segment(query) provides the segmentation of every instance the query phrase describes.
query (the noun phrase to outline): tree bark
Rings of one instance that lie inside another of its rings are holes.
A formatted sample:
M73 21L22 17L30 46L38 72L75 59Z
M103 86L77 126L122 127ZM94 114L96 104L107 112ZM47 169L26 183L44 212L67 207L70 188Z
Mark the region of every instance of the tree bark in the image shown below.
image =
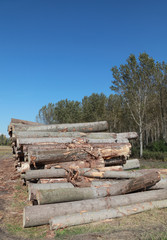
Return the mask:
M57 216L70 215L70 214L86 212L95 211L105 209L114 208L125 205L129 205L137 203L143 203L141 202L151 201L162 200L167 198L167 190L152 190L150 191L142 192L123 195L115 196L104 198L86 200L71 202L43 205L27 206L24 208L23 215L23 226L25 227L29 227L41 225L48 224L50 219Z
M154 185L159 181L160 181L160 177L159 173L154 171L154 172L146 174L141 177L138 177L134 179L128 180L115 184L110 187L96 187L88 188L90 187L84 188L61 189L53 190L38 190L36 194L36 199L37 197L38 204L46 204L73 201L75 201L87 199L92 199L109 196L119 195L137 191L142 190L143 190Z
M110 219L126 216L150 210L154 208L159 208L159 209L167 207L167 200L161 200L159 201L154 201L141 203L125 206L119 207L115 209L113 208L105 210L102 210L94 212L88 212L78 213L71 215L59 216L58 218L57 216L53 218L49 221L51 230L55 229L57 230L61 228L89 223Z

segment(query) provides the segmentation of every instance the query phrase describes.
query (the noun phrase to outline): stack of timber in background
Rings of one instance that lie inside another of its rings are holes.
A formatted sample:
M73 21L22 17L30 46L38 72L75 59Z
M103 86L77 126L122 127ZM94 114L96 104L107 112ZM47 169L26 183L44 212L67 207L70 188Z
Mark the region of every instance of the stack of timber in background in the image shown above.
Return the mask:
M138 135L134 132L126 133L111 133L107 132L108 128L107 122L78 123L72 124L60 124L44 125L32 122L15 119L12 119L8 129L9 134L11 138L16 168L20 173L21 177L28 186L28 195L32 205L24 208L23 219L23 226L26 227L36 226L50 223L51 229L56 229L65 227L123 216L147 210L156 207L162 208L167 206L167 201L166 178L161 180L161 174L156 170L125 171L126 169L140 168L139 159L127 160L130 155L131 145L129 140L136 139Z
M137 138L137 134L135 132L125 133L117 133L99 132L102 131L107 131L108 125L106 121L100 122L81 123L69 124L61 124L43 125L36 123L16 119L12 119L8 129L12 142L13 151L15 160L16 160L15 165L20 172L24 172L28 169L33 169L48 168L52 166L63 168L101 168L114 166L113 169L117 170L122 170L122 168L130 154L131 145L128 140Z

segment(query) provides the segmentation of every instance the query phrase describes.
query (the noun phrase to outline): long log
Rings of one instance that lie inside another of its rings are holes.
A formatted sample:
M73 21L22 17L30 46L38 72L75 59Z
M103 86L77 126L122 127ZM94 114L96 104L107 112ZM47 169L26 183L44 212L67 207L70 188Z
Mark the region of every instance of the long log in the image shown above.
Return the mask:
M59 124L54 124L39 126L25 126L27 125L22 126L22 128L17 127L16 126L14 130L25 131L43 131L60 132L97 132L104 131L108 130L108 123L105 121L101 121L99 122L91 122L83 123Z
M141 170L140 172L138 171L109 171L107 167L106 168L98 169L85 168L83 169L77 169L77 174L85 177L94 178L109 178L126 179L139 177L144 175ZM21 175L21 178L29 181L30 180L35 179L54 178L64 178L68 176L68 172L66 170L62 169L54 169L50 168L52 169L30 170L26 171L26 173ZM155 171L151 170L153 171L149 171L150 174L154 173Z
M59 182L61 183L53 183L39 184L35 183L37 184L28 184L29 199L30 201L36 199L36 192L37 190L46 189L44 190L52 189L67 188L74 188L74 186L70 183L63 183Z
M48 143L71 143L80 142L94 144L105 144L103 143L111 144L117 142L115 140L111 139L97 139L79 138L74 138L76 139L69 137L52 137L48 138L44 137L42 138L17 138L16 143L17 141L17 146L26 145L38 144L43 143L47 144ZM128 143L130 142L126 139L122 139L119 141L117 141L119 143Z
M161 200L159 201L154 201L141 203L125 206L119 207L115 209L113 208L105 210L95 211L97 212L83 212L82 214L78 213L72 215L68 215L56 217L53 218L49 221L51 230L55 229L57 230L58 229L76 225L79 225L89 223L110 219L126 216L150 210L154 208L159 208L159 209L167 207L167 200Z
M28 159L30 164L32 162L46 164L60 162L65 162L85 160L89 161L92 159L98 159L100 155L104 160L118 157L123 156L124 156L124 158L128 157L130 154L131 145L129 142L128 144L120 145L111 145L109 144L105 145L101 144L95 145L99 147L94 147L88 144L81 144L79 145L75 144L69 145L67 146L72 148L68 149L58 149L52 150L54 149L48 150L32 150L28 152Z
M14 131L12 136L14 137L12 138L42 138L61 137L61 138L63 137L67 138L71 137L73 138L80 137L78 138L82 137L86 137L86 133L78 132L37 132L31 131L33 132L29 131Z
M109 187L96 187L88 188L90 187L84 188L61 189L53 190L38 190L36 194L36 196L38 204L58 203L60 202L75 201L87 199L92 199L109 196L119 195L137 191L146 189L154 185L159 181L160 181L160 175L158 172L154 171L154 172L146 174L141 177L140 177L115 184Z
M136 132L127 132L125 133L87 133L86 136L87 138L96 139L112 139L116 140L119 139L117 140L124 139L136 139L138 136Z
M50 219L56 216L63 216L63 215L86 212L94 211L111 208L114 208L125 205L129 205L137 203L143 203L141 202L151 201L162 200L167 198L167 190L152 190L150 191L142 192L123 195L115 196L104 198L94 199L92 202L92 199L79 201L62 203L43 205L27 206L24 208L23 215L23 226L26 227L36 226L41 225L48 224Z
M137 137L137 133L133 132L121 133L111 133L105 132L107 133L101 132L88 133L78 132L44 132L24 131L13 131L13 135L11 136L18 138L34 138L53 137L67 137L65 138L72 137L85 137L89 139L113 139L113 141L115 141L123 139L134 139Z

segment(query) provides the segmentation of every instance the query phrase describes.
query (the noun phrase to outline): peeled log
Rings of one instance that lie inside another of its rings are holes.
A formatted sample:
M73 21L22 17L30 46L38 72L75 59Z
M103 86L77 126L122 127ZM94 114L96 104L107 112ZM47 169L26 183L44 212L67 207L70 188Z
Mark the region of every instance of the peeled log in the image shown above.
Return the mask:
M134 214L153 209L154 208L166 208L167 206L167 200L161 200L159 201L154 201L141 203L125 206L119 207L115 209L113 208L105 210L101 210L96 212L88 212L78 213L71 215L60 216L58 217L53 218L49 221L51 230L55 229L57 230L58 229L76 225L78 225L95 222L104 220L109 219L126 216Z
M24 126L26 127L18 128L16 126L15 130L24 131L43 131L60 132L77 132L75 131L82 132L97 132L104 131L108 130L108 123L105 121L102 121L98 122L91 122L83 123L59 124L54 124L39 126Z
M74 186L70 183L53 183L39 184L41 183L37 184L38 183L34 184L29 184L28 187L29 196L29 200L33 200L36 199L36 191L40 189L52 189L67 188L74 188Z
M96 187L88 188L90 187L84 188L61 189L53 190L38 190L36 194L36 199L37 197L38 204L43 204L54 203L71 201L75 201L87 199L92 199L109 196L119 195L146 189L154 185L158 182L160 181L160 175L159 173L154 171L154 172L146 174L141 177L140 177L115 184L109 187Z
M144 192L134 193L123 195L109 197L105 198L101 198L92 200L86 200L71 202L53 204L43 205L27 206L24 208L23 215L23 227L29 227L47 224L49 223L49 219L58 216L68 215L76 213L95 211L104 209L113 208L114 208L125 205L129 205L137 203L143 203L141 202L160 200L167 199L167 190L151 190L153 191L148 191Z

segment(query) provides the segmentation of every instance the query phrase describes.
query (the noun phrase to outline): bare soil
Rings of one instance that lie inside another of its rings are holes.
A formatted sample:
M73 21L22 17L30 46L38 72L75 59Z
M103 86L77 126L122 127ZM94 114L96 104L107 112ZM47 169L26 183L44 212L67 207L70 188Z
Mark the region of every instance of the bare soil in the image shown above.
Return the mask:
M133 240L138 239L147 240L152 239L163 240L167 239L167 209L158 210L158 209L131 216L125 217L118 219L102 222L104 223L98 223L90 224L79 227L74 227L57 232L53 232L49 230L49 226L45 226L34 228L30 228L25 231L22 227L22 210L24 206L29 204L27 198L26 188L19 179L19 177L14 167L14 161L11 153L6 153L0 155L0 240L18 240L41 239L45 240L58 239L81 240L102 240L106 239L121 240ZM14 222L18 222L18 226L15 232L13 231L14 227ZM45 233L43 236L39 234L35 235L34 232ZM155 164L157 169L162 167L159 165ZM12 231L8 230L12 227ZM18 204L16 203L19 198ZM148 161L146 165L149 165ZM22 195L22 189L24 192Z

